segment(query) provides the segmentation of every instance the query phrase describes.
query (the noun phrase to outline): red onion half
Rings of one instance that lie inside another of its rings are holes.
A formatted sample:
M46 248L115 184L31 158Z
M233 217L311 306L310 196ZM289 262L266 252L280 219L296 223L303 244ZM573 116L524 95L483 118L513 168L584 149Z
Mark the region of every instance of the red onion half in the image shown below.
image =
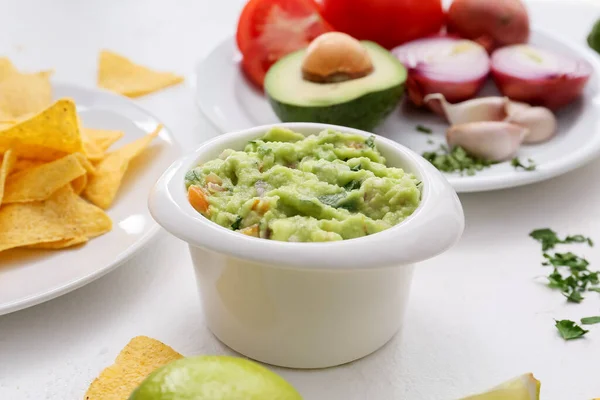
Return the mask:
M537 48L529 45L513 45L496 50L492 55L492 76L497 86L502 94L514 100L542 106L555 110L570 103L580 95L593 70L591 65L585 60L566 56Z
M446 36L436 36L410 42L395 48L392 52L408 70L407 88L409 96L413 103L419 106L423 105L423 98L427 95L433 93L441 93L451 103L467 100L475 96L484 83L490 69L490 63L488 55L485 49L473 41Z

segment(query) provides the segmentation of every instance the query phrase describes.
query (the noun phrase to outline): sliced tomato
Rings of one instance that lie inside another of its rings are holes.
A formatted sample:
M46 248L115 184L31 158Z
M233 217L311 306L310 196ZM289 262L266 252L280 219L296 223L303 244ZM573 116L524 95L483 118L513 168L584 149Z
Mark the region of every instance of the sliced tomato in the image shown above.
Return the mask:
M243 10L238 23L236 38L237 44L244 58L242 66L247 76L256 84L262 87L264 76L269 67L282 57L294 51L304 48L315 38L321 34L333 30L331 26L320 16L318 6L313 0L250 0Z

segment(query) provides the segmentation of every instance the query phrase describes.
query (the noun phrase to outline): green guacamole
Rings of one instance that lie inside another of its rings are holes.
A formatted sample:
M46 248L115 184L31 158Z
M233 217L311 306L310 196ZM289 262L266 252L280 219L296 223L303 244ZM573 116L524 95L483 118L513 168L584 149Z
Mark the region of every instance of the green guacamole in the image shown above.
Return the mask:
M226 150L217 158L196 167L186 174L185 182L191 204L206 217L219 225L249 235L272 240L296 242L317 242L350 239L377 233L398 224L414 212L420 201L420 182L412 175L399 168L386 167L384 158L377 150L374 139L328 130L307 137L284 128L273 128L260 139L250 141L243 151Z

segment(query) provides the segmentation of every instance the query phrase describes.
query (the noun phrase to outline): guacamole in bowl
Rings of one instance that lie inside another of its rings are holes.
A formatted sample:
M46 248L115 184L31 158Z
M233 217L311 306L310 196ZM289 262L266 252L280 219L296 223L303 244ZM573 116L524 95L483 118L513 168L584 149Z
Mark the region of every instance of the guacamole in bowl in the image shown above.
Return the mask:
M246 235L272 240L292 242L319 242L349 239L370 235L390 228L410 216L418 208L421 197L421 184L417 178L399 168L387 167L385 158L379 153L374 136L368 137L326 129L315 135L306 136L281 127L274 127L258 139L248 142L243 151L225 150L217 158L201 164L188 171L185 178L189 201L196 210L215 223Z

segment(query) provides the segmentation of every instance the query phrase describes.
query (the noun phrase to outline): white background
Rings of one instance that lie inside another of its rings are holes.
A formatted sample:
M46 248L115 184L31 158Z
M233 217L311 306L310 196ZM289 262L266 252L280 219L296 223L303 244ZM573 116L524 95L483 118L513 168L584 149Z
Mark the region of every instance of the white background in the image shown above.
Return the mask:
M565 343L556 333L553 318L577 318L600 314L600 296L591 292L581 305L566 304L561 295L546 288L539 277L547 271L540 266L540 247L526 236L534 228L550 226L564 233L588 233L600 243L600 162L546 183L508 191L461 196L468 221L463 240L450 252L417 267L408 313L403 332L377 353L349 365L321 371L297 371L276 369L308 399L451 400L482 390L521 373L532 372L542 381L542 400L583 400L600 396L600 325L593 327L585 339ZM119 350L134 336L144 334L161 340L186 355L228 353L206 328L189 257L185 244L163 232L140 254L114 272L81 289L42 305L0 317L0 400L41 399L60 400L81 398L92 379L106 366L112 363ZM110 48L144 64L188 76L187 84L143 98L137 102L163 120L187 150L217 133L197 110L193 102L193 67L215 44L233 33L243 0L192 1L134 0L0 0L0 55L8 55L20 68L32 70L55 68L55 79L90 86L95 84L96 58L100 48ZM534 24L581 43L600 13L600 3L577 1L537 1L529 3ZM600 267L599 251L580 247L594 265Z

